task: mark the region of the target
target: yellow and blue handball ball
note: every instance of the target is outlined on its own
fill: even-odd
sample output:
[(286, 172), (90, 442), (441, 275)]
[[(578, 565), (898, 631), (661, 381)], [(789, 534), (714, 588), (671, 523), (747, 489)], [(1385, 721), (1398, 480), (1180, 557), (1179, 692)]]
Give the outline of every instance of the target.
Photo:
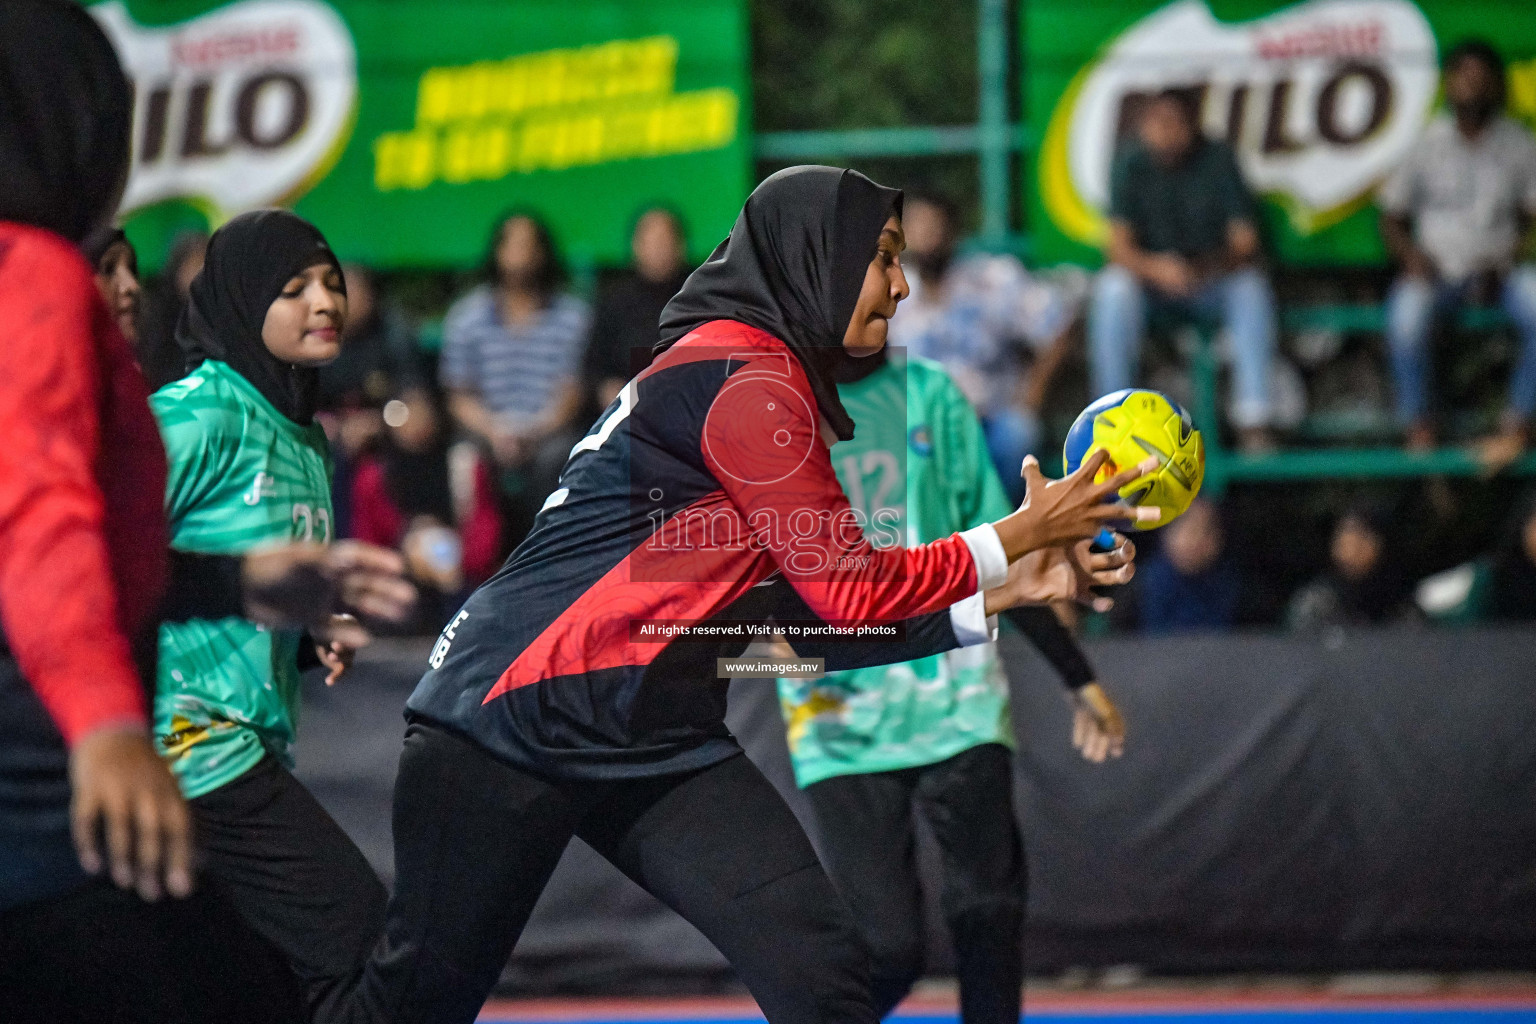
[(1104, 396), (1088, 406), (1077, 418), (1066, 436), (1064, 467), (1070, 475), (1096, 450), (1105, 449), (1110, 459), (1095, 477), (1100, 481), (1146, 460), (1149, 455), (1158, 457), (1159, 469), (1119, 491), (1122, 498), (1131, 505), (1156, 507), (1162, 511), (1159, 519), (1135, 524), (1135, 529), (1148, 530), (1165, 525), (1187, 510), (1203, 483), (1205, 460), (1202, 438), (1186, 410), (1162, 393), (1146, 389), (1126, 389)]

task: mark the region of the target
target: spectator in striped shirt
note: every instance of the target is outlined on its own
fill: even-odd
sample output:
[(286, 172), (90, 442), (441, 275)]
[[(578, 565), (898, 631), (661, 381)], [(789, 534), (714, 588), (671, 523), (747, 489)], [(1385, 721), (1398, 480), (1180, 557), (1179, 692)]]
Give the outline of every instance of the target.
[(563, 291), (564, 267), (547, 226), (532, 213), (516, 212), (501, 218), (493, 232), (487, 260), (488, 281), (454, 302), (445, 319), (439, 378), (448, 390), (450, 414), (460, 428), (486, 444), (498, 468), (510, 541), (521, 539), (546, 495), (552, 490), (564, 460), (580, 429), (577, 419), (582, 397), (578, 379), (591, 316), (585, 302)]

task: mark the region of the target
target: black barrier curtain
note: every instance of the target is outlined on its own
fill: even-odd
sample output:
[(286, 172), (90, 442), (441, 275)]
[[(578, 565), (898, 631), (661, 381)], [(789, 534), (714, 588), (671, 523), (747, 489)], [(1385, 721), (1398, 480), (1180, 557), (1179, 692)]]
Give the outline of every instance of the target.
[[(1023, 642), (1004, 637), (1019, 745), (1016, 798), (1031, 866), (1028, 960), (1033, 971), (1133, 963), (1155, 972), (1385, 968), (1467, 969), (1536, 965), (1536, 631), (1409, 631), (1358, 634), (1325, 643), (1249, 635), (1113, 641), (1094, 644), (1090, 654), (1128, 721), (1126, 757), (1100, 767), (1083, 762), (1070, 745), (1070, 712), (1049, 670)], [(726, 966), (709, 942), (577, 842), (557, 871), (504, 978), (507, 988), (522, 991), (697, 989), (728, 981)], [(424, 662), (425, 649), (395, 648), (361, 662), (344, 687), (309, 686), (298, 755), (303, 776), (388, 878), (389, 791), (403, 727), (399, 711)], [(808, 826), (812, 824), (790, 778), (775, 692), (768, 681), (742, 680), (732, 687), (731, 727)], [(930, 969), (945, 974), (951, 963), (935, 906), (929, 911)], [(931, 843), (919, 843), (931, 872)]]

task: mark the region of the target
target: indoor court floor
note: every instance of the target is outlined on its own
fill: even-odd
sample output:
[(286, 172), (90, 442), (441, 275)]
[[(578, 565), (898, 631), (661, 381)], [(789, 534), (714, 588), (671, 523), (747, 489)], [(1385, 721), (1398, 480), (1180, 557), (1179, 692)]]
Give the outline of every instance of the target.
[[(1028, 1024), (1536, 1024), (1536, 981), (1482, 985), (1432, 984), (1415, 991), (1370, 991), (1406, 987), (1400, 984), (1261, 985), (1248, 987), (1179, 986), (1102, 991), (1030, 990), (1025, 1003)], [(496, 1000), (486, 1006), (480, 1024), (744, 1024), (762, 1019), (750, 998), (681, 998)], [(913, 996), (890, 1018), (900, 1024), (957, 1024), (955, 996), (941, 992)]]

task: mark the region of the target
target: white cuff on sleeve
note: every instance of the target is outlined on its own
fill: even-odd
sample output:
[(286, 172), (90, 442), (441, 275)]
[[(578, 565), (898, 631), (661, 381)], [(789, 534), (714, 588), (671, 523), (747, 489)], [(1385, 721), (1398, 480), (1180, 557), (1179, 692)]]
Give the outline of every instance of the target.
[(1006, 554), (994, 527), (988, 522), (959, 534), (971, 552), (977, 570), (978, 592), (1001, 585), (1007, 577), (1008, 565)]
[(986, 616), (984, 594), (978, 593), (950, 606), (949, 612), (951, 625), (961, 647), (996, 641), (997, 637), (998, 619), (996, 615)]

